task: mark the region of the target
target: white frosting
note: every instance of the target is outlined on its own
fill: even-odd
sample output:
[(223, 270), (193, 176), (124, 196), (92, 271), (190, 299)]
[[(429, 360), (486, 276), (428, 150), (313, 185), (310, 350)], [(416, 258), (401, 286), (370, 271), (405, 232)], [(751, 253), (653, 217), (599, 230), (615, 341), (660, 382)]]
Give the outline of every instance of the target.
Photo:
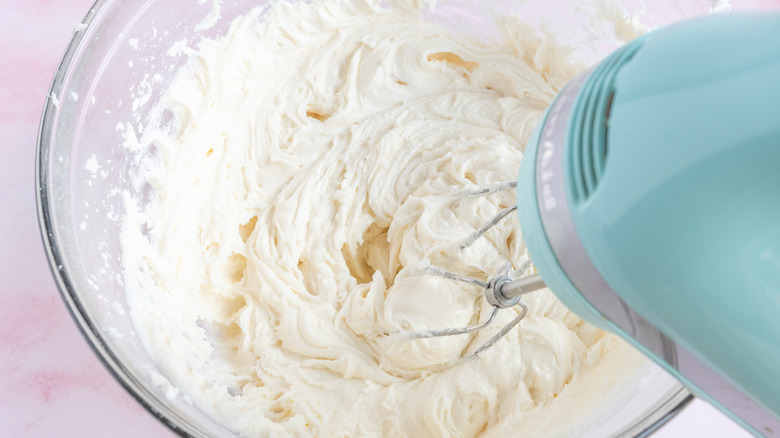
[(733, 10), (733, 6), (731, 5), (729, 0), (710, 0), (711, 4), (710, 11), (712, 13), (728, 12)]
[(477, 335), (413, 341), (391, 333), (412, 329), (454, 327), (473, 324), (491, 311), (478, 288), (421, 273), (426, 264), (484, 279), (506, 260), (519, 266), (528, 259), (516, 218), (507, 219), (469, 249), (458, 251), (457, 242), (515, 199), (513, 191), (477, 199), (461, 199), (456, 194), (515, 178), (526, 142), (553, 97), (578, 69), (566, 63), (563, 50), (531, 33), (513, 19), (502, 20), (505, 42), (488, 45), (451, 34), (439, 25), (422, 21), (415, 5), (389, 9), (364, 0), (286, 4), (280, 2), (261, 15), (260, 8), (235, 21), (226, 37), (201, 42), (160, 103), (165, 129), (145, 128), (144, 137), (155, 144), (161, 163), (148, 176), (158, 199), (142, 213), (128, 201), (127, 231), (124, 240), (129, 302), (138, 330), (169, 379), (197, 404), (233, 429), (247, 435), (334, 436), (555, 436), (568, 433), (620, 383), (633, 378), (643, 359), (621, 341), (582, 322), (546, 290), (526, 296), (529, 315), (501, 341), (475, 359), (453, 364), (449, 362), (479, 345), (516, 314), (515, 310), (501, 311), (499, 321)]

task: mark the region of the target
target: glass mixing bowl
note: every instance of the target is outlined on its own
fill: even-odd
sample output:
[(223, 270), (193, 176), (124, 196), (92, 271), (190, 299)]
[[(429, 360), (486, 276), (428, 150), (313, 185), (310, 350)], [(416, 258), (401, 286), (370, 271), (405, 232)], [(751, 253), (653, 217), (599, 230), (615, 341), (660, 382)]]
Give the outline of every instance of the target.
[[(152, 187), (134, 184), (130, 175), (138, 164), (131, 151), (121, 147), (123, 133), (116, 126), (130, 124), (137, 129), (165, 89), (177, 67), (183, 64), (187, 56), (170, 49), (176, 42), (223, 34), (232, 19), (263, 1), (180, 2), (159, 0), (132, 2), (120, 0), (98, 0), (75, 33), (54, 78), (44, 110), (39, 138), (37, 168), (38, 207), (43, 238), (56, 282), (75, 320), (100, 359), (132, 396), (162, 422), (179, 434), (195, 436), (235, 436), (231, 431), (193, 405), (171, 385), (138, 339), (127, 311), (119, 234), (123, 212), (122, 190), (149, 196)], [(576, 52), (583, 62), (592, 64), (621, 44), (608, 29), (583, 25), (584, 7), (568, 1), (441, 1), (427, 18), (482, 38), (496, 36), (487, 16), (490, 6), (504, 13), (522, 13), (530, 22), (546, 23), (566, 42), (590, 41), (586, 47)], [(649, 362), (638, 380), (623, 390), (621, 402), (605, 406), (592, 415), (590, 423), (580, 425), (579, 437), (645, 436), (665, 422), (690, 400), (690, 394), (674, 379)], [(655, 1), (641, 16), (643, 22), (654, 27), (708, 12), (710, 4), (707, 0), (685, 1)], [(196, 31), (205, 19), (221, 17), (211, 29)], [(639, 10), (641, 1), (625, 4), (631, 13)], [(739, 7), (762, 7), (769, 3), (757, 1)]]

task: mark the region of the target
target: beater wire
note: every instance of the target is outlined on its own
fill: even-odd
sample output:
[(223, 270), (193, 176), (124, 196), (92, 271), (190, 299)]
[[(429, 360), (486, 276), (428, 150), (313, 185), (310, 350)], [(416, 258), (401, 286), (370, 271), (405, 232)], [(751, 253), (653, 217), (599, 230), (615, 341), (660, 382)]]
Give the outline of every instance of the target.
[(477, 356), (484, 351), (489, 348), (502, 338), (518, 324), (526, 315), (528, 311), (528, 307), (522, 302), (518, 302), (517, 306), (521, 307), (521, 312), (510, 322), (502, 327), (498, 332), (470, 354), (468, 356)]
[(517, 181), (506, 182), (500, 183), (480, 189), (471, 191), (467, 191), (462, 197), (468, 198), (485, 196), (514, 188), (516, 188)]
[(424, 273), (445, 278), (447, 279), (459, 281), (475, 285), (484, 288), (488, 288), (488, 283), (484, 281), (465, 276), (459, 274), (444, 270), (435, 266), (429, 265), (423, 268)]
[(479, 229), (474, 232), (465, 239), (459, 244), (459, 249), (463, 250), (471, 245), (491, 228), (511, 213), (517, 210), (518, 206), (514, 205), (503, 210), (498, 214), (491, 219), (486, 223)]
[(436, 329), (407, 332), (405, 333), (414, 339), (420, 339), (438, 337), (457, 335), (471, 333), (478, 331), (490, 324), (495, 318), (499, 310), (499, 307), (494, 306), (489, 318), (479, 324), (472, 326), (457, 328), (451, 328), (435, 330)]

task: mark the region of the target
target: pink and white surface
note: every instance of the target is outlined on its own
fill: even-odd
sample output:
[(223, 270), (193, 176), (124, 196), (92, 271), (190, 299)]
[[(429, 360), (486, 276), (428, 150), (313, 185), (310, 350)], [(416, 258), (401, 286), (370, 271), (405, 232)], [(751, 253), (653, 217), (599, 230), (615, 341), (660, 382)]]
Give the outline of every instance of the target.
[[(35, 202), (34, 175), (35, 148), (40, 115), (48, 88), (73, 31), (92, 4), (92, 0), (0, 0), (0, 146), (0, 436), (17, 437), (168, 437), (174, 435), (140, 406), (109, 374), (91, 350), (68, 313), (51, 276), (39, 234)], [(737, 438), (750, 436), (712, 407), (697, 400), (652, 436), (660, 438), (687, 437)]]

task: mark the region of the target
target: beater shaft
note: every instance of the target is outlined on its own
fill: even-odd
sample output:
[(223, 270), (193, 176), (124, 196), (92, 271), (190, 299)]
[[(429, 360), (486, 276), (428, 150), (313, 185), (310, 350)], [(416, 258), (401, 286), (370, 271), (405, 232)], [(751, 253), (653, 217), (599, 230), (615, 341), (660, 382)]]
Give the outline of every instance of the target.
[(507, 274), (503, 274), (491, 279), (485, 293), (486, 300), (492, 305), (502, 308), (511, 307), (518, 304), (519, 300), (522, 295), (542, 289), (546, 287), (546, 285), (539, 274), (534, 274), (519, 278), (515, 278)]

